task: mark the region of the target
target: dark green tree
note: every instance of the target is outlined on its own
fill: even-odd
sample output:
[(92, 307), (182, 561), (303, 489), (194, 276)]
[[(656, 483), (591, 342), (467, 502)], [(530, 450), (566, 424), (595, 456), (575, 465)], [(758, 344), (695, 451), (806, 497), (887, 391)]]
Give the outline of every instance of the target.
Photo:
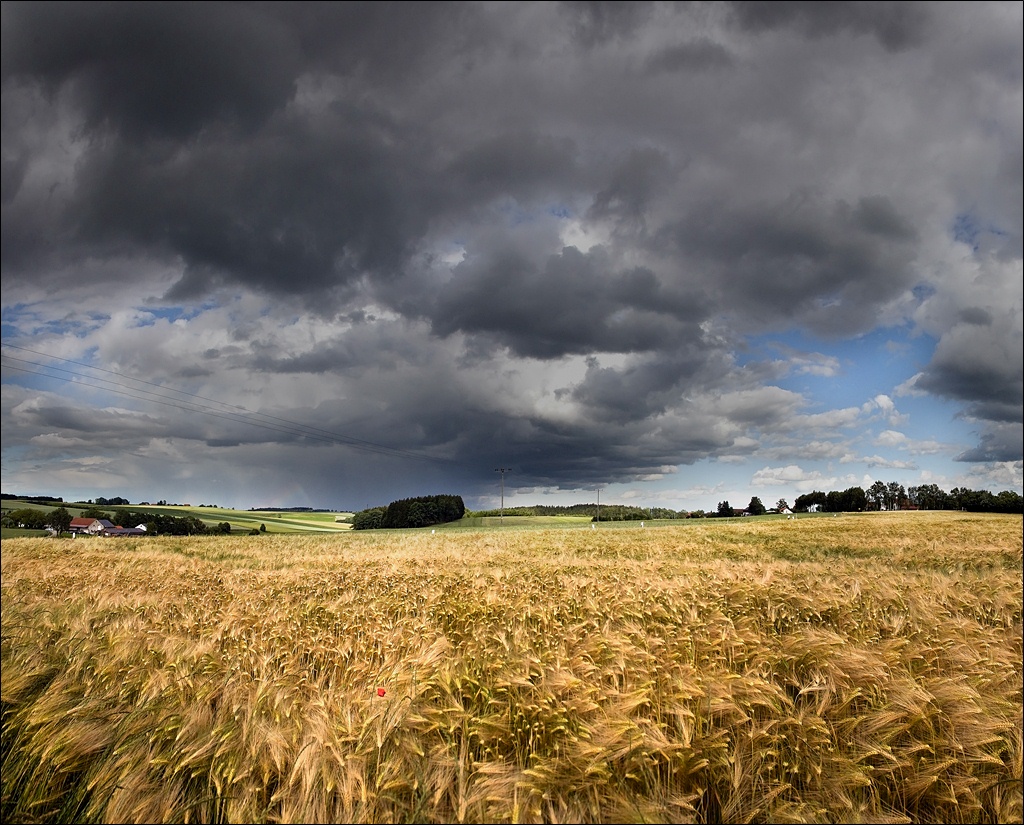
[(465, 507), (461, 496), (447, 495), (437, 495), (404, 499), (392, 502), (385, 509), (380, 527), (388, 528), (422, 527), (459, 520), (465, 515)]
[(756, 516), (764, 515), (766, 513), (766, 509), (760, 498), (756, 496), (753, 496), (748, 504), (747, 511), (749, 515)]
[(882, 482), (876, 479), (866, 492), (867, 499), (870, 509), (875, 510), (880, 510), (885, 507), (886, 499), (886, 485)]
[(901, 508), (906, 498), (906, 492), (904, 486), (892, 480), (886, 485), (885, 498), (886, 508), (890, 510), (897, 510)]
[(826, 504), (826, 493), (819, 491), (814, 491), (810, 493), (801, 495), (796, 498), (793, 509), (797, 512), (807, 512), (811, 507), (816, 506), (820, 508), (824, 508)]
[(70, 528), (72, 517), (68, 511), (62, 506), (51, 511), (48, 515), (48, 526), (52, 528), (58, 536), (68, 531)]
[(926, 484), (907, 488), (907, 495), (910, 503), (921, 509), (933, 510), (948, 509), (949, 497), (941, 488), (934, 484)]
[(21, 527), (27, 529), (43, 529), (47, 527), (49, 519), (48, 514), (44, 511), (31, 508), (21, 508), (10, 512), (8, 516), (10, 523), (17, 527)]
[(359, 530), (364, 529), (378, 529), (382, 527), (383, 518), (386, 508), (382, 507), (376, 507), (363, 510), (354, 514), (352, 518), (352, 523), (353, 529)]
[(717, 515), (720, 517), (731, 517), (734, 515), (734, 511), (729, 502), (726, 500), (718, 503), (717, 508)]
[(997, 512), (1005, 513), (1018, 514), (1024, 513), (1024, 498), (1018, 493), (1011, 491), (1001, 491), (995, 498), (995, 508)]

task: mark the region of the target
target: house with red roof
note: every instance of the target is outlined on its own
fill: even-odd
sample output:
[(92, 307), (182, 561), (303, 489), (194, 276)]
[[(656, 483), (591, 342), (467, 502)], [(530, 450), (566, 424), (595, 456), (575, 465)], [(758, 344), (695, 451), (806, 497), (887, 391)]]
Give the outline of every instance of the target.
[(69, 531), (74, 534), (82, 533), (92, 535), (101, 535), (106, 530), (113, 528), (114, 526), (110, 520), (87, 517), (76, 517), (71, 520)]

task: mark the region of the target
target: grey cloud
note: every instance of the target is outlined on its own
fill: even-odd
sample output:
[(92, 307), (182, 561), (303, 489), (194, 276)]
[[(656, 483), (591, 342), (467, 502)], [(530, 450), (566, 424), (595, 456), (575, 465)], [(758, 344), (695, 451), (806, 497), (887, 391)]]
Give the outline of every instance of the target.
[(956, 460), (963, 462), (1020, 462), (1024, 449), (1024, 435), (1019, 420), (1015, 423), (1003, 425), (991, 424), (985, 426), (980, 434), (979, 445), (957, 456)]
[(250, 367), (260, 373), (277, 374), (296, 374), (305, 373), (315, 375), (343, 374), (350, 379), (368, 370), (395, 371), (403, 366), (429, 367), (431, 352), (408, 334), (404, 324), (363, 321), (356, 323), (329, 342), (325, 342), (313, 350), (293, 355), (285, 353), (281, 344), (275, 341), (258, 341), (252, 343)]
[(12, 200), (20, 188), (28, 165), (27, 159), (24, 155), (20, 157), (4, 157), (0, 169), (0, 180), (2, 184), (0, 202), (5, 204)]
[(620, 37), (629, 36), (649, 13), (653, 4), (643, 0), (625, 3), (612, 0), (571, 0), (560, 4), (563, 11), (573, 22), (574, 33), (579, 42), (588, 47), (603, 44)]
[[(190, 369), (197, 378), (223, 368), (251, 370), (255, 383), (281, 375), (345, 378), (348, 398), (293, 412), (368, 439), (428, 450), (444, 446), (486, 480), (495, 462), (522, 461), (523, 472), (559, 485), (639, 475), (724, 453), (738, 432), (774, 424), (787, 399), (763, 397), (764, 407), (717, 409), (707, 399), (779, 380), (765, 363), (740, 372), (728, 354), (743, 335), (773, 330), (837, 337), (870, 331), (935, 282), (928, 253), (958, 213), (977, 212), (977, 254), (1020, 259), (1020, 150), (1019, 101), (1020, 33), (976, 36), (961, 30), (967, 12), (953, 4), (532, 4), (410, 3), (43, 4), (3, 3), (3, 280), (5, 308), (25, 295), (94, 295), (93, 308), (115, 291), (123, 307), (147, 301), (163, 277), (164, 300), (198, 305), (241, 294), (277, 311), (337, 318), (338, 330), (304, 351), (244, 321)], [(956, 299), (944, 321), (985, 336), (936, 354), (918, 387), (955, 401), (981, 425), (980, 445), (965, 461), (1012, 455), (1021, 406), (1020, 339), (998, 311), (1007, 291), (1001, 285), (990, 301)], [(585, 376), (566, 382), (551, 416), (479, 397), (457, 373), (491, 368), (527, 372), (534, 358), (553, 370), (574, 356), (596, 356)], [(167, 432), (214, 444), (273, 442), (277, 435), (180, 426)], [(977, 12), (989, 32), (1002, 18), (1002, 6)], [(723, 326), (736, 337), (719, 342), (706, 330)]]
[(260, 2), (148, 3), (4, 3), (3, 79), (41, 83), (52, 94), (63, 84), (72, 84), (89, 128), (111, 128), (135, 139), (192, 137), (216, 122), (248, 133), (288, 102), (302, 73), (334, 72), (386, 87), (422, 77), (440, 43), (449, 45), (441, 57), (480, 47), (487, 39), (486, 27), (470, 4), (401, 2), (293, 3)]
[(509, 197), (527, 200), (538, 194), (561, 192), (576, 185), (576, 148), (571, 140), (554, 138), (530, 131), (492, 136), (462, 151), (442, 174), (452, 204), (464, 205), (467, 201), (485, 203), (495, 198)]
[(464, 418), (460, 421), (466, 428), (465, 466), (481, 468), (477, 478), (486, 485), (490, 480), (492, 467), (510, 463), (508, 456), (515, 456), (513, 472), (506, 477), (506, 487), (551, 485), (564, 489), (592, 489), (610, 482), (638, 479), (661, 470), (667, 464), (692, 464), (712, 453), (727, 449), (731, 441), (708, 421), (690, 422), (685, 426), (662, 424), (653, 429), (648, 423), (599, 425), (580, 421), (569, 425), (540, 418), (502, 419), (498, 410), (481, 417), (475, 423)]
[(90, 128), (113, 127), (133, 139), (165, 136), (177, 138), (192, 136), (212, 120), (230, 122), (244, 129), (252, 129), (290, 98), (301, 61), (301, 46), (291, 34), (257, 7), (233, 3), (178, 4), (170, 3), (121, 4), (67, 3), (5, 3), (3, 50), (3, 79), (29, 77), (54, 91), (64, 83), (74, 84), (76, 97)]
[[(1022, 422), (1022, 405), (1020, 396), (1015, 400), (1005, 401), (997, 399), (978, 401), (967, 406), (964, 412), (967, 416), (997, 425), (1005, 423), (1015, 424), (1019, 426)], [(1012, 393), (1008, 392), (1007, 397)]]
[(724, 46), (704, 37), (660, 49), (648, 58), (645, 65), (645, 73), (652, 76), (661, 73), (688, 72), (697, 72), (725, 68), (734, 64), (734, 59), (731, 54)]
[(961, 401), (971, 402), (968, 409), (982, 419), (995, 415), (997, 419), (1005, 418), (1005, 410), (1015, 410), (1015, 421), (1020, 422), (1024, 413), (1024, 393), (1018, 360), (1016, 374), (1012, 373), (1015, 365), (995, 363), (980, 366), (976, 361), (945, 361), (932, 363), (917, 381), (917, 387), (936, 394)]
[(943, 336), (931, 361), (915, 383), (918, 388), (964, 404), (961, 416), (977, 423), (979, 427), (979, 444), (957, 456), (957, 460), (968, 462), (1019, 461), (1022, 453), (1022, 422), (1024, 418), (1024, 351), (1022, 345), (1018, 302), (1016, 310), (1002, 311), (999, 315), (971, 306), (960, 313), (961, 322)]
[[(254, 4), (38, 4), (4, 3), (4, 280), (44, 264), (53, 271), (74, 260), (107, 258), (136, 248), (167, 262), (182, 260), (186, 274), (167, 294), (170, 300), (195, 300), (224, 285), (243, 284), (278, 294), (307, 297), (310, 307), (328, 311), (343, 297), (324, 294), (367, 273), (386, 278), (393, 275), (444, 199), (444, 183), (425, 164), (434, 153), (419, 142), (424, 132), (396, 122), (362, 92), (313, 114), (289, 111), (300, 75), (330, 68), (382, 83), (399, 68), (408, 74), (433, 48), (435, 29), (465, 17), (465, 4)], [(83, 116), (73, 191), (45, 204), (15, 203), (33, 147), (11, 155), (17, 139), (8, 110), (35, 85), (44, 88), (53, 104), (72, 98)]]
[[(8, 397), (5, 392), (5, 403), (11, 424), (10, 429), (5, 423), (5, 436), (21, 432), (29, 432), (40, 435), (54, 435), (63, 440), (79, 441), (99, 453), (108, 450), (115, 452), (134, 446), (139, 440), (164, 436), (167, 431), (159, 416), (147, 414), (126, 412), (119, 409), (95, 409), (88, 406), (69, 403), (66, 399), (47, 393), (20, 393), (21, 397)], [(31, 449), (49, 452), (57, 448), (37, 444)]]
[(874, 35), (887, 50), (896, 51), (910, 47), (920, 42), (929, 18), (927, 5), (919, 3), (893, 2), (817, 2), (810, 0), (787, 2), (776, 0), (742, 0), (731, 4), (736, 19), (743, 28), (754, 31), (772, 30), (786, 26), (793, 26), (813, 37), (833, 36), (845, 31)]
[(967, 324), (979, 326), (990, 326), (993, 321), (993, 315), (987, 310), (980, 307), (965, 307), (959, 311), (958, 317), (960, 321)]
[(916, 382), (917, 388), (966, 403), (967, 414), (984, 420), (1021, 422), (1024, 418), (1024, 353), (1018, 315), (1016, 319), (1006, 314), (983, 325), (972, 322), (954, 327), (943, 337), (931, 361)]
[(408, 155), (389, 150), (382, 138), (390, 132), (389, 124), (371, 113), (349, 110), (334, 117), (318, 131), (287, 120), (241, 146), (228, 143), (196, 144), (189, 150), (165, 156), (121, 145), (92, 157), (80, 175), (74, 210), (74, 235), (80, 247), (114, 248), (123, 243), (162, 251), (167, 257), (180, 256), (185, 264), (185, 277), (167, 293), (171, 299), (198, 298), (222, 283), (240, 283), (277, 293), (303, 296), (314, 291), (321, 303), (327, 290), (347, 283), (369, 270), (384, 278), (401, 266), (409, 235), (416, 236), (421, 219), (407, 205), (417, 200)]
[(616, 271), (613, 263), (599, 250), (582, 253), (573, 246), (537, 262), (528, 251), (511, 246), (466, 260), (454, 268), (452, 282), (445, 286), (429, 313), (435, 333), (446, 336), (458, 331), (486, 336), (524, 356), (553, 359), (569, 353), (606, 352), (641, 352), (670, 347), (692, 336), (694, 324), (702, 320), (706, 311), (702, 298), (666, 289), (654, 274), (645, 270)]
[(661, 231), (662, 240), (672, 244), (709, 286), (716, 285), (718, 306), (743, 306), (745, 317), (762, 324), (803, 323), (822, 335), (843, 335), (862, 331), (875, 321), (875, 309), (912, 285), (915, 274), (911, 266), (916, 254), (917, 236), (908, 219), (900, 215), (888, 199), (880, 197), (861, 198), (854, 206), (842, 201), (822, 203), (819, 198), (799, 192), (783, 203), (756, 207), (714, 203), (695, 210), (682, 221)]
[(676, 175), (671, 162), (664, 152), (652, 148), (634, 149), (628, 157), (613, 169), (605, 186), (596, 193), (589, 209), (589, 217), (599, 220), (612, 219), (622, 228), (642, 230), (646, 228), (646, 215), (650, 201), (659, 191), (669, 186)]
[(657, 359), (641, 358), (622, 368), (602, 367), (597, 359), (591, 359), (584, 379), (571, 390), (571, 397), (584, 409), (589, 419), (619, 424), (638, 421), (659, 415), (682, 404), (686, 390), (697, 391), (708, 382), (708, 360), (716, 360), (712, 354), (698, 346), (679, 349), (670, 356), (663, 356)]

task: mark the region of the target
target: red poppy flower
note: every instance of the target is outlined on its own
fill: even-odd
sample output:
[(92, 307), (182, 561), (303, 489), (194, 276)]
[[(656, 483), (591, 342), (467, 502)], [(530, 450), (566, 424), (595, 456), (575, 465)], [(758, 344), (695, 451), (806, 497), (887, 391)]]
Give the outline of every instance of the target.
[(377, 689), (377, 694), (380, 698), (381, 697), (385, 696), (386, 692), (385, 688), (381, 687)]

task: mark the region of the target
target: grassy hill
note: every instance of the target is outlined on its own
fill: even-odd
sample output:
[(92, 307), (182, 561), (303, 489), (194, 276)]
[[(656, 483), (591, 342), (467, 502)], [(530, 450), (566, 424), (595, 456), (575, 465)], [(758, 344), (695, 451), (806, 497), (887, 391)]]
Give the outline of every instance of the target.
[[(263, 510), (256, 511), (214, 507), (197, 507), (185, 505), (131, 505), (120, 507), (98, 507), (111, 516), (119, 509), (125, 509), (133, 513), (163, 514), (178, 517), (195, 517), (212, 529), (225, 522), (231, 525), (232, 533), (245, 533), (265, 526), (265, 532), (279, 534), (314, 533), (337, 533), (351, 530), (351, 525), (337, 520), (352, 514), (323, 511)], [(45, 504), (21, 499), (3, 499), (3, 510), (31, 509), (49, 512), (62, 505), (74, 518), (97, 506), (84, 502), (58, 502)], [(44, 535), (46, 531), (3, 528), (2, 538), (27, 537)]]

